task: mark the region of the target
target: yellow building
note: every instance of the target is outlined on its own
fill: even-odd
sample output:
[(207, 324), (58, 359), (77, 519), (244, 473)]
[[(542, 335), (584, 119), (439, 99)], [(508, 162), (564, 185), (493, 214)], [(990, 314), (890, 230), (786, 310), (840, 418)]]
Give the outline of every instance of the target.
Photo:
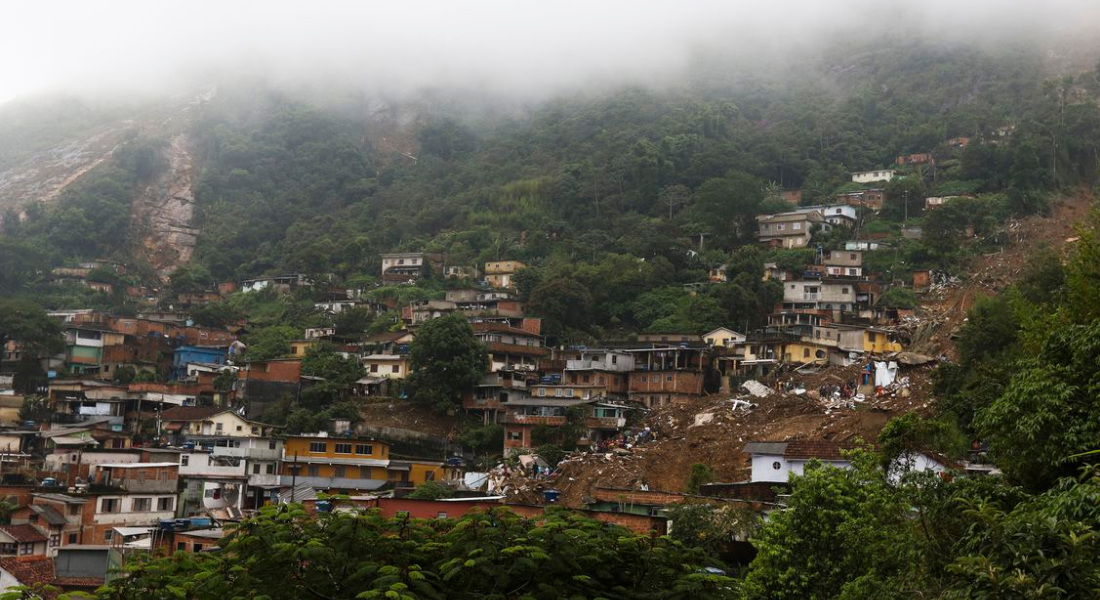
[(904, 351), (902, 344), (895, 339), (892, 333), (887, 331), (870, 328), (863, 331), (863, 346), (865, 352), (875, 354), (884, 354)]
[(818, 365), (823, 365), (828, 364), (829, 351), (829, 347), (825, 345), (806, 341), (798, 341), (796, 342), (782, 342), (778, 343), (778, 351), (774, 354), (780, 358), (781, 362), (787, 363), (804, 364), (810, 363)]
[(493, 261), (485, 263), (485, 278), (490, 287), (497, 289), (515, 289), (514, 275), (527, 266), (523, 262), (512, 260), (505, 260), (503, 261)]
[(397, 458), (391, 457), (389, 443), (373, 439), (329, 437), (325, 434), (289, 436), (284, 442), (283, 459), (280, 471), (280, 485), (286, 486), (307, 484), (317, 490), (332, 493), (351, 493), (377, 490), (389, 483), (419, 485), (427, 481), (444, 479), (446, 471), (441, 461)]
[(307, 354), (308, 350), (319, 343), (319, 340), (313, 339), (308, 340), (295, 340), (290, 343), (291, 350), (290, 355), (296, 357), (303, 357)]

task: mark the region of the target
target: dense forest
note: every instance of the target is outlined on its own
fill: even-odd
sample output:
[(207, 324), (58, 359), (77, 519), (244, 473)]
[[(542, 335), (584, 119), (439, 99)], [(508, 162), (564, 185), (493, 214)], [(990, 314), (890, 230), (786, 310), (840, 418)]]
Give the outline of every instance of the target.
[[(1098, 72), (1052, 73), (1034, 47), (990, 51), (977, 46), (924, 44), (878, 39), (837, 45), (813, 59), (787, 66), (768, 76), (702, 71), (681, 88), (628, 88), (570, 96), (519, 109), (475, 114), (433, 105), (395, 127), (365, 101), (310, 102), (268, 89), (242, 85), (223, 89), (198, 111), (189, 128), (202, 169), (195, 189), (198, 239), (194, 261), (172, 279), (170, 291), (272, 273), (301, 272), (351, 287), (376, 287), (380, 253), (398, 250), (447, 252), (450, 264), (476, 264), (499, 258), (519, 259), (531, 266), (520, 281), (520, 294), (547, 322), (548, 334), (575, 339), (642, 330), (702, 330), (720, 324), (756, 325), (778, 293), (760, 281), (763, 261), (805, 265), (809, 255), (752, 248), (757, 214), (785, 209), (782, 190), (801, 189), (802, 204), (829, 202), (834, 194), (860, 187), (850, 182), (849, 172), (891, 166), (900, 154), (937, 152), (937, 166), (915, 168), (888, 186), (886, 210), (865, 222), (866, 231), (889, 234), (901, 252), (874, 258), (873, 268), (889, 280), (914, 268), (957, 270), (973, 247), (959, 241), (964, 230), (989, 235), (1006, 218), (1042, 210), (1051, 194), (1095, 184), (1100, 136)], [(52, 306), (110, 306), (126, 311), (126, 299), (44, 282), (41, 273), (80, 258), (113, 256), (131, 263), (129, 281), (152, 281), (152, 271), (133, 258), (139, 227), (129, 219), (133, 186), (165, 168), (166, 140), (136, 134), (110, 161), (69, 188), (53, 207), (30, 206), (23, 220), (8, 214), (0, 241), (0, 294), (33, 294)], [(707, 268), (728, 264), (730, 282), (685, 295), (683, 285), (705, 281)], [(924, 195), (979, 194), (924, 218)], [(927, 229), (923, 243), (900, 238), (901, 222)], [(375, 291), (432, 297), (444, 284), (429, 280), (419, 290)], [(406, 152), (379, 143), (386, 136), (401, 140)], [(823, 236), (817, 243), (834, 248), (843, 239)], [(962, 149), (947, 142), (960, 136), (973, 141)]]

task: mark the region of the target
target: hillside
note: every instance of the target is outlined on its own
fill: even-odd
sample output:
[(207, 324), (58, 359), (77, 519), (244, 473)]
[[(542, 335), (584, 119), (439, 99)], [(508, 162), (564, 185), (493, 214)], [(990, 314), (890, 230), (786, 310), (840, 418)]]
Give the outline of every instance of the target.
[[(37, 223), (42, 208), (33, 208), (21, 235), (9, 217), (8, 237), (23, 238), (45, 266), (111, 254), (145, 265), (162, 280), (175, 268), (186, 264), (205, 270), (216, 281), (280, 272), (330, 273), (341, 279), (375, 276), (380, 253), (397, 250), (445, 251), (454, 263), (475, 264), (505, 256), (554, 271), (618, 254), (644, 258), (671, 272), (643, 286), (650, 288), (693, 282), (719, 255), (687, 260), (688, 251), (730, 252), (750, 240), (753, 215), (776, 206), (772, 189), (801, 189), (803, 203), (823, 202), (844, 186), (849, 171), (889, 166), (901, 154), (933, 151), (958, 135), (986, 141), (1003, 125), (1015, 126), (1013, 146), (955, 157), (924, 177), (928, 194), (944, 181), (958, 180), (987, 193), (1088, 185), (1095, 179), (1095, 74), (1076, 71), (1072, 87), (1051, 89), (1042, 83), (1081, 64), (1040, 48), (989, 49), (875, 40), (837, 45), (809, 60), (788, 65), (760, 77), (702, 69), (686, 80), (702, 82), (676, 89), (628, 89), (560, 97), (538, 105), (475, 109), (430, 98), (385, 102), (336, 89), (324, 103), (243, 83), (160, 105), (105, 109), (73, 102), (28, 113), (9, 106), (0, 117), (12, 139), (0, 162), (0, 205), (22, 212), (43, 202), (50, 214), (67, 205), (101, 213), (82, 189), (103, 176), (128, 187), (130, 233), (103, 235), (103, 243), (49, 244), (50, 223)], [(618, 320), (633, 328), (646, 327), (613, 298), (607, 312), (579, 329)], [(1052, 119), (1065, 135), (1053, 165), (1044, 147)], [(134, 152), (152, 153), (144, 165), (126, 158)], [(53, 124), (54, 114), (76, 115)]]
[[(558, 489), (564, 504), (577, 507), (592, 501), (595, 488), (642, 489), (683, 492), (693, 464), (702, 463), (711, 468), (715, 482), (747, 481), (750, 477), (750, 457), (741, 450), (749, 441), (818, 440), (850, 442), (860, 439), (873, 443), (889, 420), (913, 412), (932, 419), (938, 413), (932, 379), (937, 360), (923, 365), (902, 365), (898, 380), (905, 382), (880, 398), (868, 398), (863, 401), (821, 400), (816, 391), (823, 385), (837, 385), (859, 380), (861, 366), (840, 367), (830, 366), (803, 374), (792, 370), (769, 381), (773, 389), (766, 397), (739, 390), (733, 394), (718, 394), (651, 412), (636, 428), (650, 427), (658, 439), (623, 450), (579, 453), (563, 461), (551, 479), (534, 481), (517, 476), (505, 483), (505, 492), (516, 502), (539, 502), (543, 489)], [(1091, 194), (1085, 192), (1058, 203), (1047, 217), (1037, 215), (1008, 223), (1001, 232), (1008, 239), (1000, 251), (977, 258), (968, 273), (960, 273), (956, 281), (936, 286), (921, 296), (921, 305), (905, 326), (914, 337), (907, 350), (957, 362), (959, 354), (954, 341), (977, 297), (993, 297), (1017, 283), (1032, 257), (1048, 248), (1065, 257), (1074, 243), (1089, 210), (1094, 207)], [(775, 391), (789, 382), (796, 391)]]

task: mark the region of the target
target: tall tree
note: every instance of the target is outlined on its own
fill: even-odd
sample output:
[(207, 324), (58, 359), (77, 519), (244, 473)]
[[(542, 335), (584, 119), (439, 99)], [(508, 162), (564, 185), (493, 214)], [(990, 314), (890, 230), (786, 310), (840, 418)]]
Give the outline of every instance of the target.
[(488, 354), (484, 346), (474, 337), (472, 328), (463, 315), (454, 314), (426, 322), (418, 330), (409, 354), (410, 374), (408, 381), (414, 399), (444, 409), (450, 409), (461, 400), (461, 394), (472, 390), (489, 370)]

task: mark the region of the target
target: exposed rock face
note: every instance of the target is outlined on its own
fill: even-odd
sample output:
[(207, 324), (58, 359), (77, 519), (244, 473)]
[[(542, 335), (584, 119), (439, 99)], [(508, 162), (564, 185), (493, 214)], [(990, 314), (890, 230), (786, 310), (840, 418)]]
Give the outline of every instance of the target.
[(194, 212), (194, 200), (193, 187), (196, 177), (194, 159), (189, 148), (189, 138), (183, 132), (172, 136), (168, 150), (168, 167), (152, 181), (136, 189), (133, 207), (134, 222), (144, 230), (141, 247), (147, 258), (163, 279), (176, 268), (190, 261), (199, 231), (191, 226)]
[(21, 210), (36, 202), (50, 203), (68, 186), (84, 175), (110, 158), (125, 136), (125, 129), (108, 127), (84, 138), (71, 140), (61, 145), (41, 151), (20, 163), (6, 170), (0, 171), (0, 208), (5, 209), (13, 207)]

